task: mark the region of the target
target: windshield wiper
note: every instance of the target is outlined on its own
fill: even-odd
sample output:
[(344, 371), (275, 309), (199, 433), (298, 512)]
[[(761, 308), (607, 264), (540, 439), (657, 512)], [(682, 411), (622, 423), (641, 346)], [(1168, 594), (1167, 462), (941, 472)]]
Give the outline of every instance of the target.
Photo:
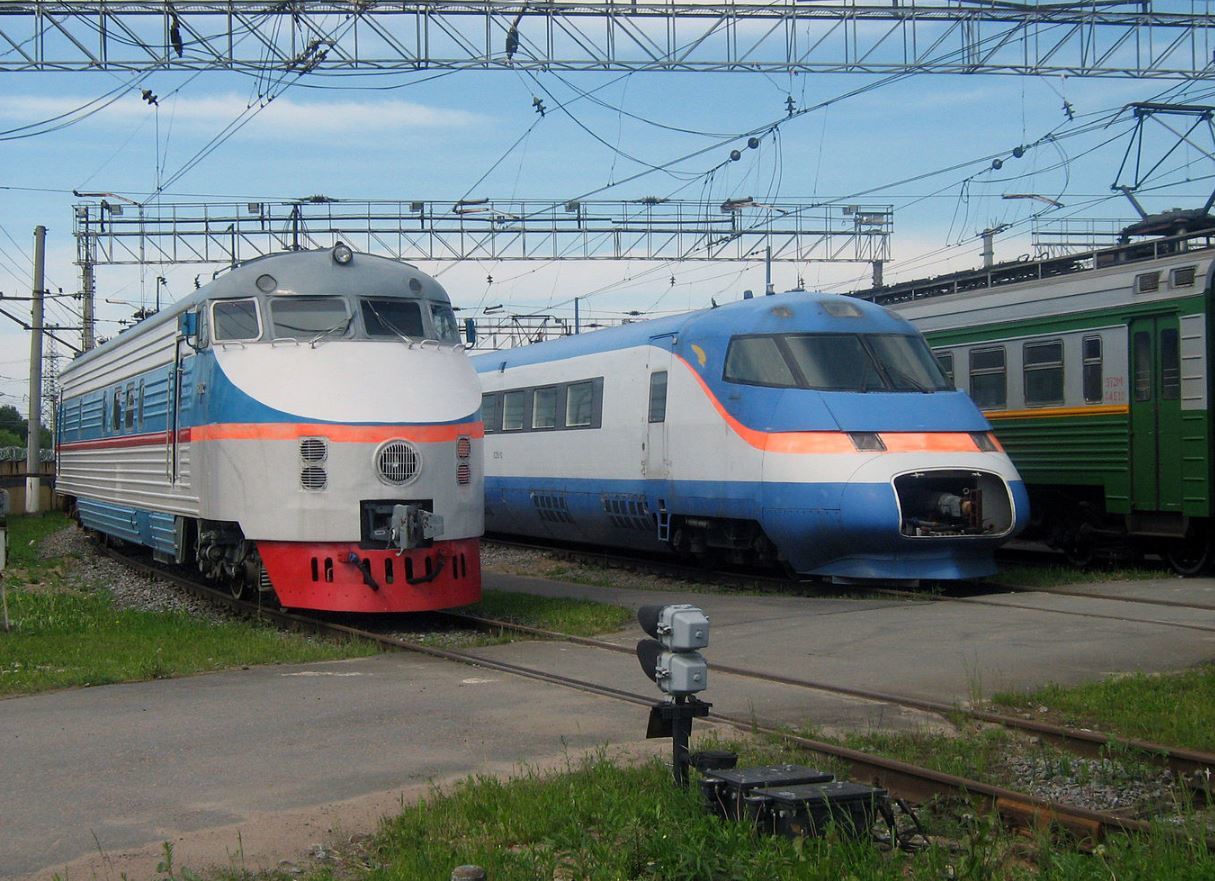
[(365, 301), (365, 305), (370, 309), (372, 313), (378, 321), (400, 339), (410, 346), (414, 346), (414, 341), (380, 313), (378, 309), (369, 301)]
[(348, 316), (340, 322), (327, 329), (322, 331), (311, 339), (309, 344), (311, 348), (316, 348), (318, 342), (331, 335), (338, 332), (344, 333), (348, 328), (352, 320), (352, 316)]

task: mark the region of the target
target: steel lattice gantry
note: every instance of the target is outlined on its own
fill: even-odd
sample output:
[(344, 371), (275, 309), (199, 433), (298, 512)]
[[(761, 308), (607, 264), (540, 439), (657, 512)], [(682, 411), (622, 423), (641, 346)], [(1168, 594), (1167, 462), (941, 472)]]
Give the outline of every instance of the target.
[(318, 72), (453, 69), (649, 70), (686, 71), (997, 73), (1187, 78), (1215, 77), (1212, 0), (1124, 2), (1101, 0), (1072, 4), (1033, 4), (939, 0), (831, 0), (827, 2), (654, 0), (542, 0), (530, 4), (503, 0), (176, 0), (0, 0), (0, 71), (205, 69)]
[(87, 290), (93, 266), (123, 264), (232, 263), (283, 250), (327, 247), (340, 240), (361, 251), (412, 260), (763, 260), (769, 247), (772, 261), (883, 261), (889, 258), (894, 211), (890, 205), (846, 205), (814, 206), (786, 203), (760, 203), (748, 198), (717, 202), (663, 200), (558, 202), (526, 200), (474, 200), (453, 202), (337, 201), (315, 196), (312, 200), (282, 202), (121, 204), (104, 199), (74, 206), (74, 231)]

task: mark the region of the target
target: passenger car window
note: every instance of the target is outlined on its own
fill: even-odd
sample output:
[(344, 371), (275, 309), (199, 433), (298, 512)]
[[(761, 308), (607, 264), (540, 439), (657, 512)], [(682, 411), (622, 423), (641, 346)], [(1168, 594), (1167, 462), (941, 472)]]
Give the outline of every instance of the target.
[(545, 429), (554, 428), (556, 424), (557, 389), (553, 387), (535, 389), (533, 396), (533, 406), (532, 427), (538, 429)]
[(1103, 399), (1103, 366), (1102, 343), (1101, 337), (1088, 337), (1083, 339), (1082, 346), (1083, 376), (1083, 390), (1085, 403), (1100, 403)]
[(498, 396), (492, 393), (487, 393), (482, 395), (481, 409), (481, 417), (484, 424), (484, 429), (487, 433), (496, 431), (500, 429), (500, 423), (498, 409)]
[(566, 416), (565, 423), (567, 427), (588, 426), (592, 424), (593, 401), (593, 384), (589, 381), (569, 385), (567, 389), (566, 402)]
[(393, 298), (365, 298), (360, 300), (360, 307), (365, 330), (370, 337), (381, 337), (421, 339), (425, 336), (420, 304), (416, 301)]
[(649, 423), (661, 423), (665, 421), (668, 380), (668, 371), (656, 371), (651, 374), (650, 383), (649, 410), (648, 419)]
[(344, 301), (337, 297), (281, 297), (271, 300), (270, 308), (274, 339), (289, 339), (312, 340), (328, 335), (340, 336), (348, 329), (351, 319)]
[(976, 405), (981, 409), (992, 409), (1005, 408), (1007, 401), (1007, 388), (1005, 368), (1005, 351), (1003, 347), (977, 349), (970, 351), (970, 395)]
[(502, 430), (507, 431), (523, 430), (524, 425), (525, 391), (519, 390), (506, 392), (503, 396), (503, 407)]
[(1175, 400), (1180, 398), (1180, 367), (1179, 332), (1175, 329), (1163, 329), (1160, 333), (1161, 400)]
[(954, 369), (954, 357), (952, 352), (940, 352), (935, 354), (938, 365), (945, 378), (946, 382), (950, 388), (956, 388)]
[(1037, 405), (1062, 403), (1064, 398), (1063, 346), (1061, 340), (1042, 343), (1026, 343), (1023, 349), (1023, 373), (1026, 405)]
[(125, 395), (126, 400), (125, 427), (128, 429), (133, 429), (135, 422), (135, 411), (136, 403), (134, 383), (129, 383), (126, 388)]
[(215, 301), (212, 306), (213, 339), (217, 342), (258, 340), (261, 335), (260, 319), (257, 301), (253, 299)]

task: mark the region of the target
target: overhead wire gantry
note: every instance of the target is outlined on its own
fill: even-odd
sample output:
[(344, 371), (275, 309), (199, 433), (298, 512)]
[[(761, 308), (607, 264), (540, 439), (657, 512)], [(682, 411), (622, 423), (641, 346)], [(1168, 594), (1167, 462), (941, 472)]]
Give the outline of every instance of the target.
[(520, 3), (515, 0), (287, 0), (5, 0), (0, 3), (0, 71), (45, 70), (90, 71), (205, 70), (331, 72), (417, 71), (442, 69), (600, 71), (906, 72), (1097, 76), (1151, 78), (1215, 78), (1215, 31), (1210, 0), (1185, 3), (1106, 0), (1073, 3), (925, 0), (794, 2), (787, 0), (637, 0), (544, 0)]

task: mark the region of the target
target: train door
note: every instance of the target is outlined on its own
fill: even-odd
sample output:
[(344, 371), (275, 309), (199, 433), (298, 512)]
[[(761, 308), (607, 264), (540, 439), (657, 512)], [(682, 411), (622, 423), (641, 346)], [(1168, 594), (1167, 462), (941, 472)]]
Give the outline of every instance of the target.
[(651, 338), (647, 361), (647, 378), (648, 386), (645, 437), (642, 455), (642, 471), (647, 480), (667, 480), (669, 476), (669, 460), (666, 412), (669, 374), (672, 358), (669, 348), (671, 335)]
[(1176, 315), (1158, 315), (1133, 319), (1129, 325), (1131, 380), (1130, 422), (1131, 434), (1131, 509), (1142, 511), (1182, 511), (1182, 479), (1180, 454), (1181, 424), (1181, 385), (1179, 324)]
[(166, 391), (167, 396), (166, 413), (166, 472), (170, 483), (176, 483), (179, 471), (178, 462), (178, 441), (180, 422), (182, 337), (175, 339), (173, 360), (169, 372)]

